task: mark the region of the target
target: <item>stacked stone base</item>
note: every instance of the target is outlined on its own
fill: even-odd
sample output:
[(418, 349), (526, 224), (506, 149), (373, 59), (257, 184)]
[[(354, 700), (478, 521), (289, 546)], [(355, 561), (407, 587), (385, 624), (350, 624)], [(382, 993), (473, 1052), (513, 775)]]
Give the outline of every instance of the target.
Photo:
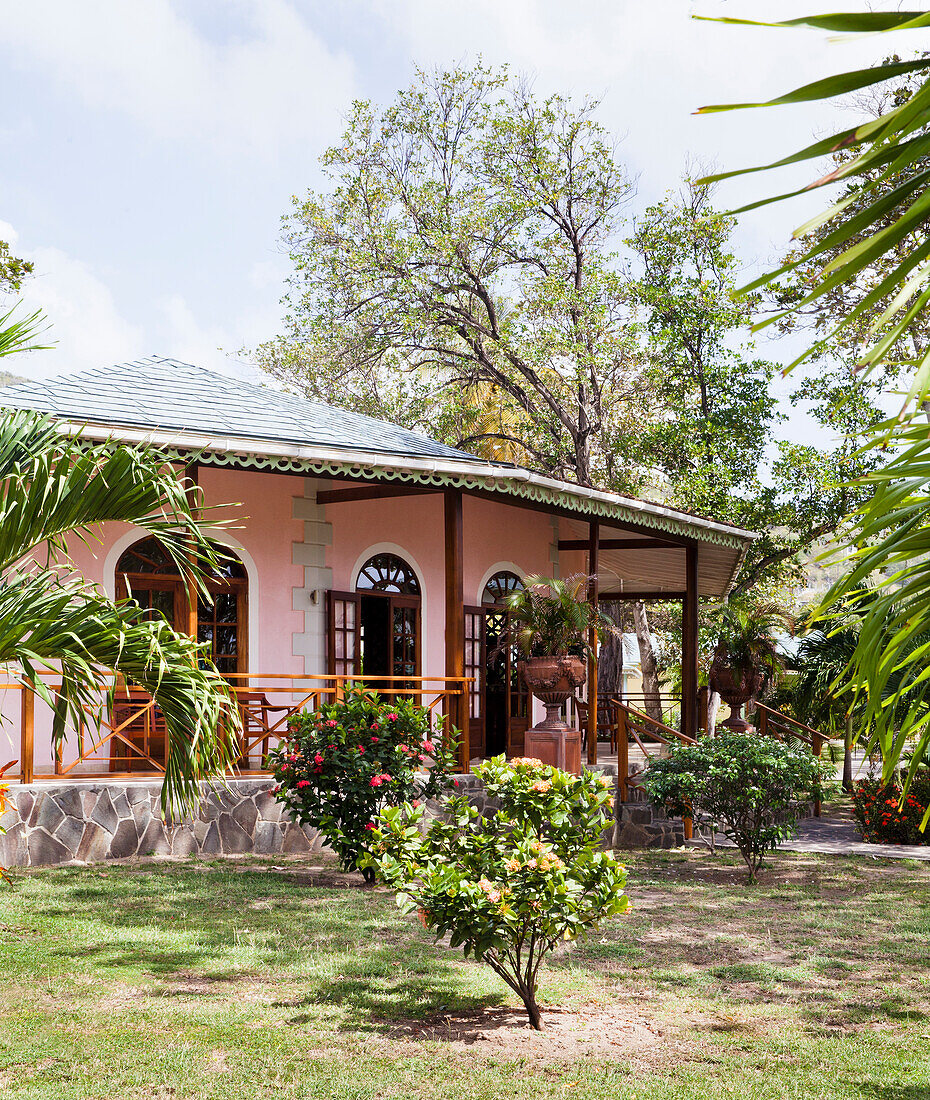
[(165, 823), (161, 816), (159, 781), (84, 781), (65, 783), (38, 782), (30, 786), (11, 786), (8, 812), (0, 817), (0, 825), (7, 830), (0, 837), (0, 865), (10, 867), (44, 866), (149, 856), (173, 857), (254, 854), (297, 854), (320, 850), (323, 841), (315, 831), (288, 821), (270, 792), (271, 779), (230, 779), (226, 786), (206, 789), (196, 819)]
[[(297, 855), (322, 850), (323, 840), (315, 830), (292, 823), (271, 794), (271, 778), (230, 779), (225, 786), (206, 787), (195, 819), (165, 823), (161, 817), (159, 780), (130, 781), (108, 780), (66, 782), (40, 781), (30, 786), (12, 785), (9, 811), (0, 817), (0, 866), (19, 867), (77, 864), (148, 856), (167, 857), (257, 855)], [(616, 805), (616, 819), (603, 831), (603, 848), (676, 847), (685, 841), (681, 818), (669, 818), (642, 800), (642, 794), (634, 789), (631, 802)], [(466, 796), (482, 813), (491, 814), (496, 808), (477, 775), (459, 775), (457, 793)], [(608, 765), (597, 769), (616, 782), (616, 766)], [(430, 811), (442, 812), (438, 803)]]

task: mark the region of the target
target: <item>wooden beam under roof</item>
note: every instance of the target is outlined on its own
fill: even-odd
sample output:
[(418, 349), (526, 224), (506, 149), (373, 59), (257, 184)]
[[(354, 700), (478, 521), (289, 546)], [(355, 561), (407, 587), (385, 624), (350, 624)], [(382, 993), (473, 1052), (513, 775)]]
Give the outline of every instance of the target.
[(443, 490), (430, 487), (406, 484), (393, 485), (389, 484), (373, 484), (332, 490), (319, 490), (316, 494), (317, 504), (332, 504), (336, 503), (428, 494), (435, 494)]
[[(598, 546), (602, 550), (670, 549), (674, 550), (685, 549), (682, 545), (662, 539), (651, 538), (631, 539), (609, 538), (601, 538)], [(588, 550), (590, 541), (586, 539), (559, 539), (558, 550)]]

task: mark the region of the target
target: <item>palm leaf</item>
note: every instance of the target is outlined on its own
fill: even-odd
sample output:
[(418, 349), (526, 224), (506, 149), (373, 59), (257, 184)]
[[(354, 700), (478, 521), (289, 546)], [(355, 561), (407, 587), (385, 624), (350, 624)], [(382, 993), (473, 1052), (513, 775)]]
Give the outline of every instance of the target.
[[(95, 587), (77, 579), (68, 552), (69, 541), (97, 539), (102, 522), (126, 521), (157, 537), (182, 572), (205, 594), (205, 572), (219, 561), (221, 553), (207, 537), (216, 524), (198, 517), (199, 490), (179, 478), (158, 452), (133, 447), (85, 446), (61, 434), (55, 423), (31, 412), (0, 413), (0, 662), (39, 693), (54, 710), (54, 737), (60, 741), (69, 727), (100, 721), (107, 700), (99, 687), (107, 671), (151, 693), (166, 720), (168, 751), (162, 798), (165, 809), (189, 809), (198, 801), (200, 780), (223, 773), (230, 763), (241, 717), (230, 689), (193, 639), (175, 632), (164, 619), (149, 620), (132, 600), (115, 604)], [(51, 670), (61, 677), (61, 689), (53, 696), (39, 673)]]

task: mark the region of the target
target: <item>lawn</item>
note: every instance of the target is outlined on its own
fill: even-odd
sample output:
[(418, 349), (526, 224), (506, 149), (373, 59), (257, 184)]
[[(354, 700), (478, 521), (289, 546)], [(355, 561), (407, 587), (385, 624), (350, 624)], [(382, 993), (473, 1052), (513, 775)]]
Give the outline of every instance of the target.
[(516, 1026), (512, 996), (491, 973), (434, 944), (416, 921), (399, 913), (389, 892), (358, 887), (313, 863), (258, 861), (121, 865), (45, 870), (19, 875), (15, 890), (0, 892), (0, 1095), (6, 1100), (250, 1098), (549, 1098), (869, 1098), (873, 1100), (928, 1100), (930, 1092), (930, 867), (907, 862), (781, 854), (752, 889), (730, 853), (631, 853), (629, 890), (635, 906), (587, 945), (567, 948), (544, 974), (542, 993), (554, 1029), (541, 1038)]

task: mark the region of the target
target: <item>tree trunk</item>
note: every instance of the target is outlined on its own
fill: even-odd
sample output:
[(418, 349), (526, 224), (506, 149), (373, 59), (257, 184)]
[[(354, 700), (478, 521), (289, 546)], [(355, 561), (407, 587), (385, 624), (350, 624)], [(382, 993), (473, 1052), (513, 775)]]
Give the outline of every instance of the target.
[(524, 988), (521, 991), (521, 996), (529, 1018), (531, 1026), (538, 1031), (544, 1030), (541, 1014), (533, 992)]
[(660, 723), (663, 719), (657, 657), (654, 648), (649, 626), (645, 605), (642, 601), (633, 601), (632, 605), (634, 622), (640, 654), (644, 699), (644, 710), (649, 716)]
[[(620, 696), (622, 691), (623, 657), (622, 635), (606, 635), (601, 641), (598, 656), (598, 694), (605, 699)], [(622, 618), (619, 613), (620, 605), (611, 601), (602, 605), (602, 611), (619, 626)]]

